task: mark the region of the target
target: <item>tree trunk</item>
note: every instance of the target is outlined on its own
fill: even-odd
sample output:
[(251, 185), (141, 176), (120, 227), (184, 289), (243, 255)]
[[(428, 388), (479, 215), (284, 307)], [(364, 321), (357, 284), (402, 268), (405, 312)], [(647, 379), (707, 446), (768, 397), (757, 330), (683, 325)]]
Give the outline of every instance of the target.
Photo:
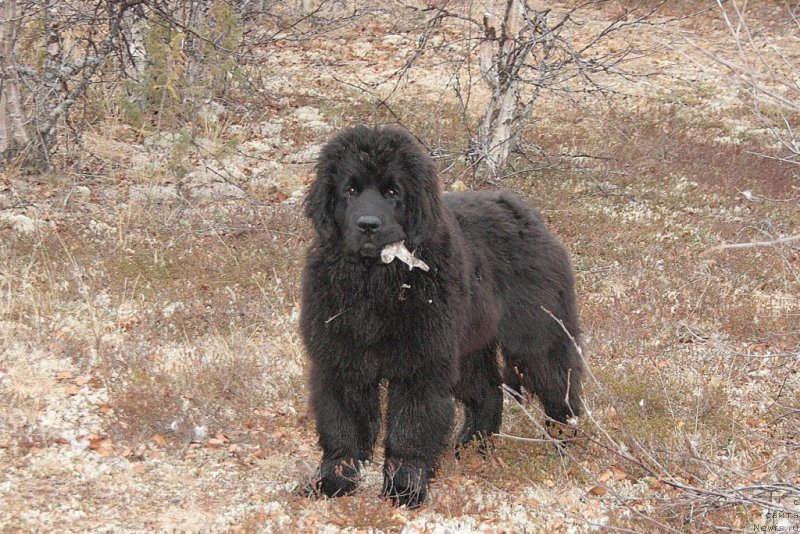
[(131, 69), (128, 73), (131, 78), (140, 82), (144, 72), (147, 58), (145, 41), (149, 27), (144, 5), (126, 12), (124, 19), (128, 28), (127, 40), (128, 46), (128, 56), (131, 62)]
[(34, 115), (37, 119), (37, 127), (35, 143), (41, 147), (40, 153), (43, 159), (38, 166), (44, 168), (49, 167), (50, 152), (55, 144), (57, 125), (56, 121), (41, 120), (49, 115), (52, 110), (57, 109), (61, 102), (63, 92), (62, 88), (64, 81), (61, 72), (64, 64), (63, 41), (61, 31), (62, 22), (59, 17), (56, 6), (49, 4), (44, 8), (45, 37), (46, 51), (41, 79), (41, 86), (36, 95), (37, 102)]
[(17, 156), (24, 150), (31, 146), (31, 138), (27, 130), (22, 109), (18, 75), (16, 71), (13, 54), (19, 22), (17, 15), (17, 5), (16, 0), (5, 0), (0, 6), (0, 160), (9, 160)]
[(479, 61), (482, 77), (491, 90), (491, 96), (481, 116), (476, 136), (472, 142), (469, 155), (473, 166), (473, 177), (483, 174), (484, 168), (491, 177), (496, 177), (506, 164), (509, 155), (516, 147), (517, 139), (530, 111), (530, 106), (523, 103), (521, 98), (519, 73), (531, 52), (532, 42), (523, 35), (525, 30), (527, 5), (525, 0), (506, 0), (502, 22), (487, 8), (484, 17), (484, 37), (479, 48)]

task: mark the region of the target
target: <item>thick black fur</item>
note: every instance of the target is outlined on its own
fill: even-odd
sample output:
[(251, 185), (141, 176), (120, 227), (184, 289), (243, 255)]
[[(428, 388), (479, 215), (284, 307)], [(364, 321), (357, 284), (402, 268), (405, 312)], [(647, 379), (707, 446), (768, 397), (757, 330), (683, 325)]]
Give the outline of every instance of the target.
[[(562, 423), (579, 412), (583, 363), (567, 334), (542, 308), (559, 318), (573, 337), (578, 337), (578, 317), (571, 264), (566, 250), (546, 228), (539, 213), (511, 192), (441, 194), (433, 163), (407, 131), (359, 126), (342, 131), (323, 148), (305, 207), (318, 236), (309, 251), (303, 278), (301, 330), (311, 363), (309, 381), (312, 407), (323, 455), (315, 489), (328, 496), (346, 495), (357, 487), (360, 462), (370, 459), (381, 424), (379, 385), (384, 379), (388, 384), (383, 494), (399, 504), (418, 506), (426, 497), (427, 483), (443, 450), (448, 446), (454, 415), (454, 397), (464, 404), (466, 419), (458, 440), (460, 444), (498, 432), (502, 415), (501, 383), (535, 394), (542, 401), (547, 416)], [(379, 254), (384, 245), (402, 240), (431, 270), (410, 269), (398, 259), (389, 264), (380, 263)], [(501, 374), (496, 356), (499, 348), (505, 363)]]

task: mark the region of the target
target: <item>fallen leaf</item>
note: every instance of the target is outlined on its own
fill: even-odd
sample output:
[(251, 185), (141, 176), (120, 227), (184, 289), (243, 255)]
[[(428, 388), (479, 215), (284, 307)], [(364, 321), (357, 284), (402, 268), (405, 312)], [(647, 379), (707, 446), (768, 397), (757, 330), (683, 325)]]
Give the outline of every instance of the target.
[(589, 490), (588, 494), (594, 496), (601, 496), (605, 495), (609, 491), (603, 487), (599, 486), (595, 486)]
[(763, 422), (764, 421), (754, 416), (751, 415), (746, 417), (745, 422), (748, 426), (752, 428), (756, 428), (760, 426)]
[(755, 483), (763, 479), (770, 471), (764, 468), (759, 468), (752, 471), (748, 479), (751, 483)]
[(94, 445), (90, 445), (90, 448), (96, 452), (100, 455), (104, 457), (108, 457), (114, 455), (115, 453), (113, 446), (110, 440), (105, 439)]
[(647, 482), (650, 489), (656, 491), (660, 490), (664, 487), (664, 483), (660, 480), (656, 478), (652, 477), (645, 477), (645, 481)]
[(155, 434), (149, 439), (155, 443), (159, 445), (164, 445), (166, 441), (165, 437), (163, 435), (159, 434)]
[(611, 470), (615, 479), (619, 481), (624, 480), (627, 478), (627, 474), (623, 469), (616, 465), (611, 467)]
[(466, 465), (466, 470), (471, 473), (475, 474), (480, 472), (483, 467), (483, 463), (481, 459), (473, 458), (471, 462)]

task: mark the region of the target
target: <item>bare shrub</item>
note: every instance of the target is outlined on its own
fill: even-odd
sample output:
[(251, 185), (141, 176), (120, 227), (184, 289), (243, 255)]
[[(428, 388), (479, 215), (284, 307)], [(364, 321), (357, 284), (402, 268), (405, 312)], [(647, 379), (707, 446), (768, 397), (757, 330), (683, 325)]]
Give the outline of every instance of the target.
[[(652, 381), (646, 377), (629, 377), (631, 386), (643, 389), (632, 392), (612, 390), (589, 369), (592, 401), (576, 438), (565, 445), (552, 438), (540, 422), (541, 416), (528, 410), (526, 402), (509, 389), (504, 390), (510, 402), (516, 403), (542, 438), (505, 435), (500, 437), (531, 443), (550, 441), (568, 461), (582, 471), (596, 484), (589, 494), (613, 501), (629, 512), (630, 523), (619, 516), (613, 527), (626, 528), (645, 523), (652, 529), (673, 533), (675, 524), (690, 524), (695, 528), (717, 529), (732, 525), (745, 526), (742, 510), (760, 510), (770, 524), (777, 524), (779, 517), (795, 517), (800, 511), (797, 506), (800, 491), (795, 474), (798, 466), (794, 430), (800, 422), (800, 410), (791, 405), (781, 405), (774, 420), (768, 421), (752, 416), (736, 427), (734, 436), (729, 437), (724, 451), (720, 451), (712, 436), (703, 435), (714, 427), (694, 421), (693, 428), (686, 424), (687, 413), (681, 414), (684, 394), (664, 381), (667, 377), (659, 375), (660, 390), (652, 391)], [(639, 398), (642, 405), (652, 400), (663, 405), (664, 419), (646, 414), (643, 418), (622, 416), (634, 410), (621, 402)], [(625, 480), (644, 481), (649, 487), (648, 493), (634, 497), (627, 496), (617, 490), (614, 483)], [(744, 465), (739, 448), (772, 451), (769, 464)], [(586, 468), (586, 456), (606, 459), (611, 467), (600, 476)], [(795, 355), (787, 353), (769, 355), (739, 354), (746, 359), (774, 358), (776, 362), (791, 363)], [(729, 414), (722, 418), (722, 425), (734, 421), (737, 415)], [(727, 404), (726, 400), (712, 399), (712, 408)], [(711, 397), (714, 391), (707, 389), (702, 395)], [(659, 374), (657, 366), (646, 372)], [(732, 348), (720, 346), (721, 351), (730, 352)], [(641, 426), (644, 421), (657, 427)]]
[(745, 0), (732, 0), (728, 2), (716, 0), (720, 14), (733, 41), (732, 54), (724, 56), (718, 53), (705, 52), (706, 56), (731, 73), (748, 96), (752, 111), (757, 120), (768, 130), (784, 150), (781, 159), (800, 165), (800, 142), (797, 135), (797, 119), (800, 114), (800, 87), (795, 75), (800, 67), (794, 58), (788, 56), (773, 36), (786, 32), (790, 34), (800, 30), (800, 20), (796, 7), (786, 4), (782, 5), (783, 20), (773, 21), (759, 15), (759, 4)]

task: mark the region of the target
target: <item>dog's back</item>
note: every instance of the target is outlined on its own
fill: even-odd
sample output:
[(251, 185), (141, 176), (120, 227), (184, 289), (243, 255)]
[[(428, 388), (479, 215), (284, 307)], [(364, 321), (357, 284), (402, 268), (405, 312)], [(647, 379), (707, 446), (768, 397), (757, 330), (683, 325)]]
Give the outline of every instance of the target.
[(506, 361), (504, 382), (518, 392), (523, 387), (538, 396), (544, 404), (547, 415), (561, 422), (580, 412), (580, 385), (584, 364), (575, 346), (579, 336), (578, 316), (571, 262), (567, 251), (545, 224), (542, 215), (512, 191), (447, 193), (443, 197), (445, 206), (453, 212), (467, 244), (473, 251), (473, 294), (479, 295), (490, 287), (501, 309), (497, 326), (497, 342)]

